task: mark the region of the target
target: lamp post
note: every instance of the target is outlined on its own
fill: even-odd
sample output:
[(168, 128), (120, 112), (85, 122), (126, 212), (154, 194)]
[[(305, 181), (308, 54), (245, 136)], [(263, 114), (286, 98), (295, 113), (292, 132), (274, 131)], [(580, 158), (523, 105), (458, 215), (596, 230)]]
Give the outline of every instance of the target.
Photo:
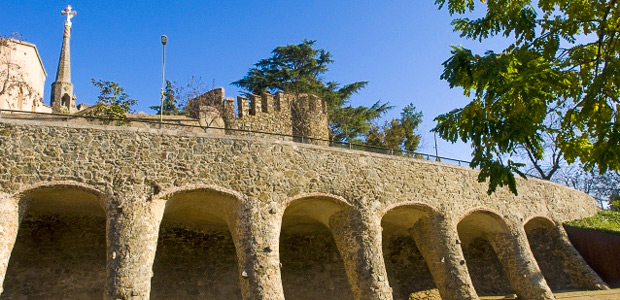
[(166, 35), (162, 35), (160, 41), (161, 39), (162, 49), (162, 84), (160, 96), (161, 103), (160, 108), (160, 129), (162, 128), (163, 116), (163, 103), (164, 99), (165, 79), (165, 47), (167, 43), (168, 39)]

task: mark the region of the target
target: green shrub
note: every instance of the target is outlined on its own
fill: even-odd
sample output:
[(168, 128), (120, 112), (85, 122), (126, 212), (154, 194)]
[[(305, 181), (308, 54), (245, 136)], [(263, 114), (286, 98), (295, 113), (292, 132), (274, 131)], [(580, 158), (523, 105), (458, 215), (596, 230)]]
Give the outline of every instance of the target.
[(602, 231), (615, 233), (620, 234), (620, 212), (608, 210), (602, 210), (594, 216), (577, 220), (570, 221), (565, 223), (567, 226), (580, 228), (597, 230)]
[(612, 206), (611, 208), (613, 211), (620, 212), (620, 200), (613, 200), (615, 201), (611, 201), (611, 206)]

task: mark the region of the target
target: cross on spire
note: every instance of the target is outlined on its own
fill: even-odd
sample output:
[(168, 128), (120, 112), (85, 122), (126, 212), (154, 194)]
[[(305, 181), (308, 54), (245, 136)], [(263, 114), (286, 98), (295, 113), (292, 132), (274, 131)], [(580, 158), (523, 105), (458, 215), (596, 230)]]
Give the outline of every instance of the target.
[(73, 11), (71, 5), (67, 5), (67, 7), (63, 10), (61, 11), (61, 15), (66, 15), (66, 18), (65, 25), (70, 26), (72, 25), (71, 20), (77, 13), (77, 11)]

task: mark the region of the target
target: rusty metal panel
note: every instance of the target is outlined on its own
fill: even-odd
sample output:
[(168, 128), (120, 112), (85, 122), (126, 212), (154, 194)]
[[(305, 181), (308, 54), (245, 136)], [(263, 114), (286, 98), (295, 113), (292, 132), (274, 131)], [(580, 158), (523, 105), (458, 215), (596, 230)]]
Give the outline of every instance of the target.
[(606, 282), (612, 287), (620, 287), (620, 235), (585, 229), (566, 226), (564, 226), (571, 242), (585, 260), (599, 275)]

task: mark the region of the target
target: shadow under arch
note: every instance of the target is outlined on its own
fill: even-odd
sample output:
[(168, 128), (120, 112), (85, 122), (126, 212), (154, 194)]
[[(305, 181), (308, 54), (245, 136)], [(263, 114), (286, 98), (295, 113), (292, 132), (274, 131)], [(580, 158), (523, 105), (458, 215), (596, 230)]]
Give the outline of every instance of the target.
[(205, 185), (193, 185), (174, 189), (163, 193), (156, 199), (165, 201), (165, 206), (161, 222), (156, 253), (153, 268), (154, 275), (151, 281), (151, 299), (155, 300), (162, 299), (241, 299), (238, 274), (236, 250), (230, 228), (232, 220), (237, 214), (243, 199), (241, 194), (217, 186)]
[(550, 288), (554, 291), (579, 289), (582, 288), (571, 275), (564, 272), (572, 267), (566, 265), (571, 259), (567, 256), (571, 254), (566, 248), (567, 244), (562, 242), (561, 230), (556, 223), (546, 217), (540, 216), (536, 216), (526, 221), (524, 227), (531, 250), (546, 281)]
[(281, 264), (281, 274), (284, 292), (286, 299), (299, 299), (303, 300), (316, 299), (326, 300), (347, 299), (353, 299), (351, 288), (348, 281), (343, 261), (339, 252), (330, 228), (329, 222), (331, 217), (338, 213), (352, 209), (351, 205), (342, 197), (321, 193), (299, 195), (288, 200), (283, 204), (284, 210), (282, 216), (279, 251)]
[(463, 252), (472, 282), (477, 293), (481, 296), (513, 294), (513, 290), (493, 244), (496, 235), (508, 233), (509, 229), (506, 223), (499, 214), (489, 209), (479, 208), (468, 211), (458, 222), (457, 229)]
[(19, 205), (19, 224), (17, 236), (10, 258), (4, 283), (3, 299), (20, 299), (24, 297), (31, 299), (101, 299), (104, 290), (106, 273), (106, 214), (109, 201), (109, 197), (98, 189), (82, 183), (69, 181), (39, 183), (25, 187), (11, 197)]
[[(19, 202), (21, 212), (27, 211), (34, 202), (38, 205), (34, 208), (39, 209), (43, 206), (52, 209), (58, 208), (66, 212), (67, 209), (77, 209), (81, 206), (83, 208), (90, 208), (90, 214), (101, 209), (107, 214), (110, 196), (95, 187), (80, 182), (70, 181), (52, 181), (50, 182), (43, 182), (25, 186), (10, 197)], [(92, 205), (96, 202), (99, 206)], [(66, 208), (61, 208), (66, 205)]]
[(388, 280), (393, 290), (393, 295), (395, 300), (405, 300), (418, 293), (425, 293), (436, 288), (436, 286), (426, 261), (416, 243), (423, 243), (426, 241), (416, 240), (412, 231), (416, 226), (420, 226), (419, 220), (427, 220), (432, 217), (439, 215), (438, 211), (434, 208), (426, 204), (415, 202), (405, 202), (389, 207), (385, 211), (381, 220), (383, 231), (382, 241), (383, 255), (388, 276)]

